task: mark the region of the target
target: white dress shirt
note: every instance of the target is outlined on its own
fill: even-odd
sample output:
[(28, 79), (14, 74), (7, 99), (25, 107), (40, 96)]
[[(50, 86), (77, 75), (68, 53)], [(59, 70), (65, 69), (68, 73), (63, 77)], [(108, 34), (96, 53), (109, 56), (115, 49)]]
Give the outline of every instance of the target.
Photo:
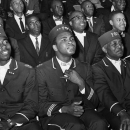
[(86, 33), (82, 32), (84, 33), (79, 33), (74, 31), (75, 34), (81, 43), (84, 48), (84, 36), (86, 36)]
[(121, 75), (121, 60), (119, 59), (118, 61), (114, 60), (111, 59), (107, 57), (110, 61), (115, 67), (119, 72)]
[(22, 29), (20, 23), (20, 19), (18, 18), (22, 18), (22, 21), (25, 29), (25, 16), (23, 14), (22, 17), (18, 17), (17, 15), (14, 15), (14, 17), (20, 29), (22, 33), (26, 33), (24, 32), (22, 32)]
[(1, 84), (3, 84), (6, 74), (8, 70), (9, 68), (10, 70), (10, 66), (12, 59), (10, 59), (8, 63), (3, 66), (0, 66), (0, 78)]
[[(35, 38), (34, 36), (30, 34), (31, 35), (29, 35), (31, 39), (35, 49), (36, 49), (36, 36)], [(38, 38), (39, 48), (40, 51), (41, 43), (42, 35), (40, 34), (37, 38)]]
[(53, 17), (53, 21), (54, 20), (56, 25), (61, 25), (63, 21), (63, 17), (61, 17), (58, 21), (57, 19), (54, 15)]

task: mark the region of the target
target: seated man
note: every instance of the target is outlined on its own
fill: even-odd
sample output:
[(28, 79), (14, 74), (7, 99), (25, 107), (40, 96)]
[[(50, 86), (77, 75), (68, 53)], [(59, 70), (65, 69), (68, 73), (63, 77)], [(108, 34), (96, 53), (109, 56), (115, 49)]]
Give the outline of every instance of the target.
[(105, 25), (103, 19), (95, 17), (94, 16), (94, 8), (93, 4), (89, 1), (84, 1), (81, 5), (82, 12), (83, 12), (87, 20), (88, 24), (87, 28), (88, 30), (89, 31), (94, 33), (98, 35), (99, 36), (100, 36), (105, 33)]
[(55, 25), (65, 24), (69, 24), (68, 18), (67, 20), (63, 15), (64, 11), (63, 4), (61, 0), (52, 0), (51, 2), (51, 6), (50, 11), (51, 9), (52, 14), (49, 18), (42, 22), (43, 27), (43, 31), (42, 29), (44, 35), (48, 36), (53, 27), (57, 26)]
[(49, 41), (47, 36), (42, 36), (41, 33), (41, 23), (38, 18), (34, 15), (28, 15), (30, 16), (26, 17), (26, 26), (28, 31), (28, 35), (24, 38), (20, 40), (18, 40), (18, 45), (20, 53), (20, 61), (27, 64), (32, 65), (30, 66), (35, 67), (43, 62), (44, 62), (52, 58), (54, 54), (54, 50), (53, 52), (52, 46)]
[(101, 100), (101, 105), (100, 110), (102, 110), (102, 113), (106, 118), (110, 124), (113, 130), (129, 130), (130, 128), (130, 86), (129, 88), (130, 82), (130, 63), (126, 61), (123, 61), (121, 58), (123, 54), (123, 46), (120, 35), (114, 30), (112, 30), (108, 32), (99, 37), (99, 41), (101, 45), (103, 50), (106, 54), (106, 57), (102, 59), (103, 60), (97, 63), (98, 64), (93, 65), (94, 84), (94, 88), (95, 92), (97, 92), (100, 102)]
[(91, 87), (93, 86), (91, 74), (91, 69), (90, 65), (86, 63), (82, 63), (72, 58), (72, 54), (74, 54), (75, 53), (76, 45), (73, 35), (72, 31), (70, 30), (69, 26), (65, 25), (58, 25), (52, 29), (49, 35), (49, 39), (53, 44), (53, 48), (56, 54), (57, 55), (50, 60), (46, 62), (45, 62), (36, 68), (36, 72), (39, 89), (39, 115), (41, 123), (43, 128), (50, 130), (57, 130), (61, 129), (70, 130), (86, 130), (87, 128), (93, 130), (106, 130), (108, 129), (105, 120), (102, 119), (94, 109), (97, 105), (98, 103), (98, 99), (96, 95)]
[(24, 4), (23, 4), (22, 0), (11, 0), (10, 3), (10, 7), (14, 14), (14, 16), (10, 18), (6, 21), (6, 27), (5, 29), (7, 36), (11, 37), (17, 40), (21, 39), (25, 37), (26, 37), (26, 33), (25, 22), (25, 17), (23, 12), (24, 8)]
[(72, 12), (69, 18), (70, 22), (69, 22), (72, 29), (74, 33), (77, 46), (75, 54), (72, 56), (82, 62), (86, 62), (90, 64), (91, 65), (101, 60), (104, 56), (104, 54), (98, 41), (98, 36), (95, 34), (91, 32), (85, 30), (85, 29), (87, 25), (86, 19), (85, 18), (82, 12), (78, 11), (73, 11), (75, 12)]
[(10, 57), (11, 51), (11, 47), (6, 37), (3, 32), (4, 32), (2, 28), (0, 26), (0, 92), (0, 119), (0, 130), (27, 130), (42, 130), (39, 125), (39, 124), (36, 120), (36, 116), (38, 109), (38, 99), (37, 90), (38, 92), (37, 86), (35, 80), (35, 70), (34, 70), (29, 66), (15, 60)]

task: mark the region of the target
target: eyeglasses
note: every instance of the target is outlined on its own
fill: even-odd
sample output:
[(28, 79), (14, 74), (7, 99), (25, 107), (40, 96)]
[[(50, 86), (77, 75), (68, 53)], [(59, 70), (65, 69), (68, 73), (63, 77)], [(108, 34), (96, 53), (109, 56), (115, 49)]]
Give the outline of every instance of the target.
[(70, 21), (74, 19), (77, 20), (84, 20), (86, 18), (83, 16), (75, 16), (71, 18)]

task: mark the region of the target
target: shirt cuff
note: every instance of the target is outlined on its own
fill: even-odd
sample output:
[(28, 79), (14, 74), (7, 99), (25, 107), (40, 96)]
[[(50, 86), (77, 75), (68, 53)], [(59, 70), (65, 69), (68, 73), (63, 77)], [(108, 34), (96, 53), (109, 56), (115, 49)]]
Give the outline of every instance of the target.
[(82, 93), (80, 94), (85, 94), (85, 88), (81, 90), (78, 90)]
[(125, 111), (127, 110), (124, 109), (122, 110), (116, 114), (118, 115), (116, 116), (119, 116), (120, 112)]
[(113, 104), (110, 108), (110, 113), (112, 109), (116, 104), (120, 103), (118, 102), (117, 102)]
[(29, 121), (29, 120), (24, 114), (20, 113), (15, 113), (18, 114), (19, 114), (23, 116)]

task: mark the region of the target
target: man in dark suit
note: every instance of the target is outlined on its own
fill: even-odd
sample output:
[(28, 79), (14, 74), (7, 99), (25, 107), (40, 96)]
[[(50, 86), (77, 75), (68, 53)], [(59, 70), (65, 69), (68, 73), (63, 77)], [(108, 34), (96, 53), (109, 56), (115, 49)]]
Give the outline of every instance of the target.
[(75, 54), (74, 53), (73, 57), (78, 59), (80, 61), (87, 62), (91, 64), (93, 64), (101, 60), (104, 56), (104, 54), (98, 41), (98, 36), (95, 34), (88, 31), (84, 31), (86, 27), (87, 24), (84, 16), (82, 12), (76, 11), (75, 11), (70, 15), (69, 19), (70, 21), (70, 25), (72, 28), (74, 33), (77, 46), (77, 48)]
[(89, 1), (84, 1), (81, 5), (81, 9), (85, 16), (87, 20), (89, 26), (88, 27), (88, 31), (92, 32), (98, 35), (99, 36), (100, 36), (105, 33), (105, 25), (103, 19), (92, 16), (94, 15), (94, 8), (93, 4)]
[(42, 24), (43, 26), (43, 31), (42, 29), (44, 35), (48, 36), (50, 31), (51, 31), (51, 29), (57, 25), (64, 24), (69, 24), (68, 19), (66, 19), (63, 15), (64, 10), (63, 5), (61, 1), (62, 0), (53, 0), (51, 3), (51, 8), (50, 9), (52, 13), (52, 16), (51, 16), (47, 19), (45, 21), (44, 20)]
[(24, 4), (23, 4), (22, 0), (11, 0), (10, 7), (13, 12), (14, 12), (14, 16), (10, 18), (6, 21), (6, 29), (5, 29), (7, 36), (11, 37), (16, 39), (16, 40), (24, 38), (26, 35), (25, 21), (25, 17), (23, 13), (24, 8)]
[(38, 88), (35, 81), (35, 70), (33, 70), (31, 66), (18, 62), (10, 57), (11, 51), (11, 47), (4, 33), (3, 28), (0, 27), (0, 92), (1, 90), (0, 97), (0, 129), (3, 130), (30, 130), (28, 129), (35, 130), (42, 130), (39, 125), (39, 124), (36, 120), (36, 115), (38, 111)]
[(86, 63), (82, 63), (72, 58), (72, 54), (74, 54), (76, 49), (76, 45), (71, 29), (66, 25), (58, 25), (53, 28), (50, 33), (49, 36), (51, 43), (53, 43), (53, 48), (56, 54), (56, 56), (36, 68), (36, 72), (39, 89), (39, 102), (40, 106), (39, 113), (40, 118), (43, 128), (47, 128), (49, 130), (57, 130), (61, 129), (70, 130), (84, 130), (88, 129), (95, 130), (108, 130), (107, 125), (105, 121), (100, 117), (96, 111), (94, 111), (94, 106), (92, 106), (98, 104), (98, 99), (96, 95), (92, 89), (91, 88), (93, 84), (92, 81), (91, 73), (91, 69), (90, 65)]
[(36, 16), (32, 15), (29, 15), (26, 19), (26, 25), (28, 30), (28, 34), (26, 38), (19, 40), (18, 39), (18, 43), (20, 54), (20, 61), (24, 63), (28, 64), (34, 67), (35, 67), (45, 61), (50, 60), (48, 59), (52, 58), (53, 51), (52, 46), (49, 42), (47, 37), (41, 35), (41, 24), (39, 20)]
[(106, 118), (110, 124), (111, 128), (114, 130), (129, 130), (130, 128), (130, 86), (129, 88), (130, 82), (130, 63), (127, 61), (123, 61), (121, 58), (123, 54), (123, 46), (120, 35), (114, 30), (112, 30), (108, 32), (99, 37), (99, 41), (101, 45), (103, 50), (106, 54), (106, 57), (102, 59), (103, 60), (94, 65), (93, 66), (94, 85), (94, 89), (97, 93), (99, 98), (101, 102), (102, 109), (102, 113)]

